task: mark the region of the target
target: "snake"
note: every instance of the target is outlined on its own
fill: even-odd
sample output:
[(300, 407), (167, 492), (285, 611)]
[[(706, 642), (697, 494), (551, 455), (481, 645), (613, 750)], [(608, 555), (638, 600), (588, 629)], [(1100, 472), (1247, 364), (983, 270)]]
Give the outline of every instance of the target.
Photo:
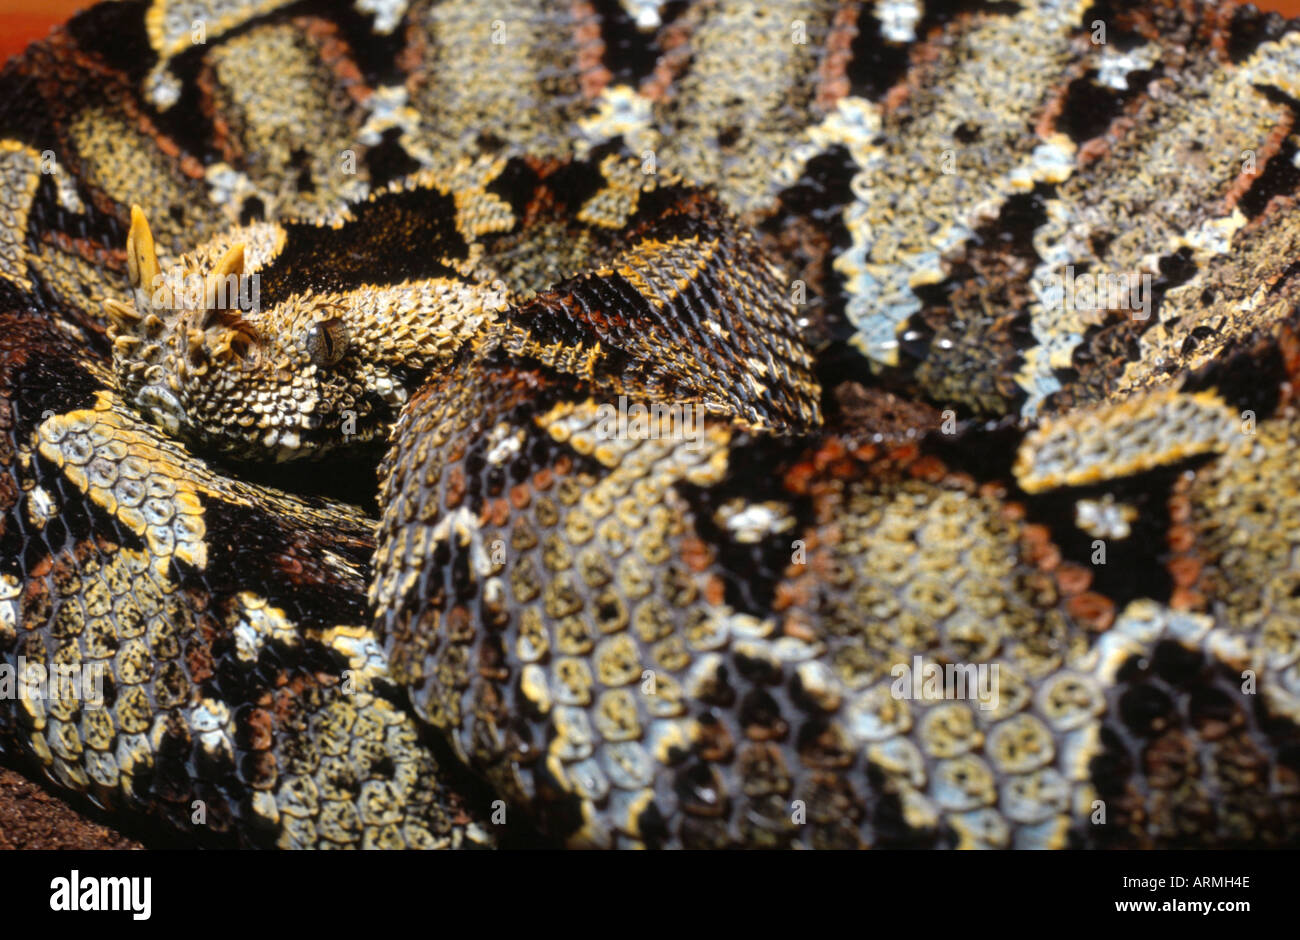
[(1300, 422), (1299, 24), (1230, 1), (982, 0), (117, 0), (86, 9), (0, 69), (0, 761), (158, 844), (271, 848), (1081, 848), (1256, 847), (1300, 844)]

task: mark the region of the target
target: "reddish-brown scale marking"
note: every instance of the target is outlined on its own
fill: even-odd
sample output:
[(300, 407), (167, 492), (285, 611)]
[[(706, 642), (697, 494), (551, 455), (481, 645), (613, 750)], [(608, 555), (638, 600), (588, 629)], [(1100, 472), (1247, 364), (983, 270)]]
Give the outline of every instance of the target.
[(577, 50), (577, 61), (580, 74), (579, 84), (583, 97), (590, 102), (597, 98), (612, 79), (612, 74), (603, 64), (605, 49), (598, 16), (590, 3), (585, 0), (574, 0), (569, 10), (575, 21), (574, 39)]
[(847, 96), (852, 89), (848, 76), (848, 67), (852, 59), (852, 45), (859, 32), (857, 22), (861, 12), (861, 3), (856, 0), (845, 0), (835, 11), (826, 40), (816, 86), (815, 107), (824, 115), (834, 110), (840, 100)]
[(338, 33), (338, 27), (332, 22), (316, 17), (296, 17), (292, 21), (316, 46), (321, 60), (338, 82), (338, 86), (358, 105), (364, 105), (374, 92), (366, 83), (357, 65), (350, 46)]
[[(1295, 115), (1288, 110), (1284, 113), (1270, 132), (1264, 144), (1255, 152), (1255, 172), (1248, 173), (1243, 171), (1238, 175), (1224, 196), (1222, 214), (1228, 214), (1257, 181), (1259, 174), (1264, 172), (1270, 160), (1277, 155), (1291, 133), (1295, 122)], [(1288, 198), (1283, 196), (1273, 198)]]

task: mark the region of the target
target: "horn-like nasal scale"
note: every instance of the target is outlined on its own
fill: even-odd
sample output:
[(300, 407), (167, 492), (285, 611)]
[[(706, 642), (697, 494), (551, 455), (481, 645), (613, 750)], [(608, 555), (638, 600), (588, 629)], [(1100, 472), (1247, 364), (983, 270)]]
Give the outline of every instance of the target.
[(224, 278), (231, 275), (242, 276), (245, 269), (245, 245), (242, 241), (231, 246), (225, 254), (212, 270), (211, 277), (216, 278)]
[(127, 253), (128, 271), (131, 285), (135, 288), (151, 289), (160, 270), (153, 238), (145, 215), (139, 206), (133, 204), (131, 208), (131, 225), (127, 241)]
[(245, 268), (245, 243), (239, 242), (231, 246), (208, 274), (205, 296), (210, 304), (201, 321), (201, 329), (205, 330), (212, 326), (217, 314), (230, 308), (234, 299), (240, 294), (237, 287), (233, 292), (229, 288), (228, 280), (232, 275), (237, 279), (242, 278)]

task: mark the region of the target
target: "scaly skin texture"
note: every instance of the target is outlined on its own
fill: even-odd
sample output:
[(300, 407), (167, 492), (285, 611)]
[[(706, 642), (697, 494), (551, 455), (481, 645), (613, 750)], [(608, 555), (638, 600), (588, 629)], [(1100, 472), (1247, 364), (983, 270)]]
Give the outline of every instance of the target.
[[(134, 305), (107, 302), (115, 368), (120, 384), (140, 411), (171, 434), (211, 450), (247, 457), (289, 460), (383, 439), (411, 391), (462, 354), (475, 359), (498, 347), (623, 394), (700, 406), (757, 430), (784, 432), (818, 425), (818, 387), (776, 271), (714, 201), (700, 192), (641, 180), (636, 163), (609, 156), (596, 167), (575, 163), (537, 177), (524, 162), (497, 162), (490, 173), (535, 176), (528, 190), (537, 198), (566, 199), (589, 263), (605, 262), (569, 279), (558, 269), (543, 270), (478, 238), (505, 228), (528, 243), (541, 223), (511, 225), (511, 205), (493, 192), (453, 194), (417, 181), (353, 207), (334, 227), (257, 225), (236, 229), (181, 258), (177, 277), (162, 272), (145, 214), (135, 207), (126, 249)], [(503, 277), (555, 286), (511, 305)], [(377, 274), (404, 262), (401, 280), (376, 285)], [(618, 310), (603, 310), (613, 295)]]
[[(1300, 28), (1228, 2), (806, 3), (777, 11), (759, 2), (314, 3), (130, 0), (92, 9), (0, 71), (0, 653), (7, 668), (30, 662), (104, 669), (105, 703), (0, 696), (0, 746), (9, 762), (119, 812), (158, 822), (196, 844), (461, 847), (527, 839), (572, 846), (1052, 847), (1257, 846), (1300, 843), (1300, 611), (1295, 604), (1297, 493), (1296, 138)], [(1062, 303), (1052, 290), (1068, 269), (1143, 286)], [(953, 667), (975, 687), (932, 689), (927, 668)]]

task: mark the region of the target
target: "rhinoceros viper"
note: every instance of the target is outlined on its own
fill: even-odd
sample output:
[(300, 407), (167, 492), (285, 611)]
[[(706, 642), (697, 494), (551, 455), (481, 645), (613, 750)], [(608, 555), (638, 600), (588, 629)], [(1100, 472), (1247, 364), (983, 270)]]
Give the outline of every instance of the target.
[[(4, 66), (0, 79), (0, 737), (5, 760), (121, 817), (156, 820), (197, 845), (454, 847), (510, 843), (512, 830), (572, 846), (1146, 846), (1295, 844), (1300, 827), (1300, 468), (1295, 463), (1297, 342), (1300, 29), (1231, 2), (1096, 2), (475, 0), (127, 0), (94, 6)], [(15, 676), (95, 675), (98, 694), (55, 695)]]

